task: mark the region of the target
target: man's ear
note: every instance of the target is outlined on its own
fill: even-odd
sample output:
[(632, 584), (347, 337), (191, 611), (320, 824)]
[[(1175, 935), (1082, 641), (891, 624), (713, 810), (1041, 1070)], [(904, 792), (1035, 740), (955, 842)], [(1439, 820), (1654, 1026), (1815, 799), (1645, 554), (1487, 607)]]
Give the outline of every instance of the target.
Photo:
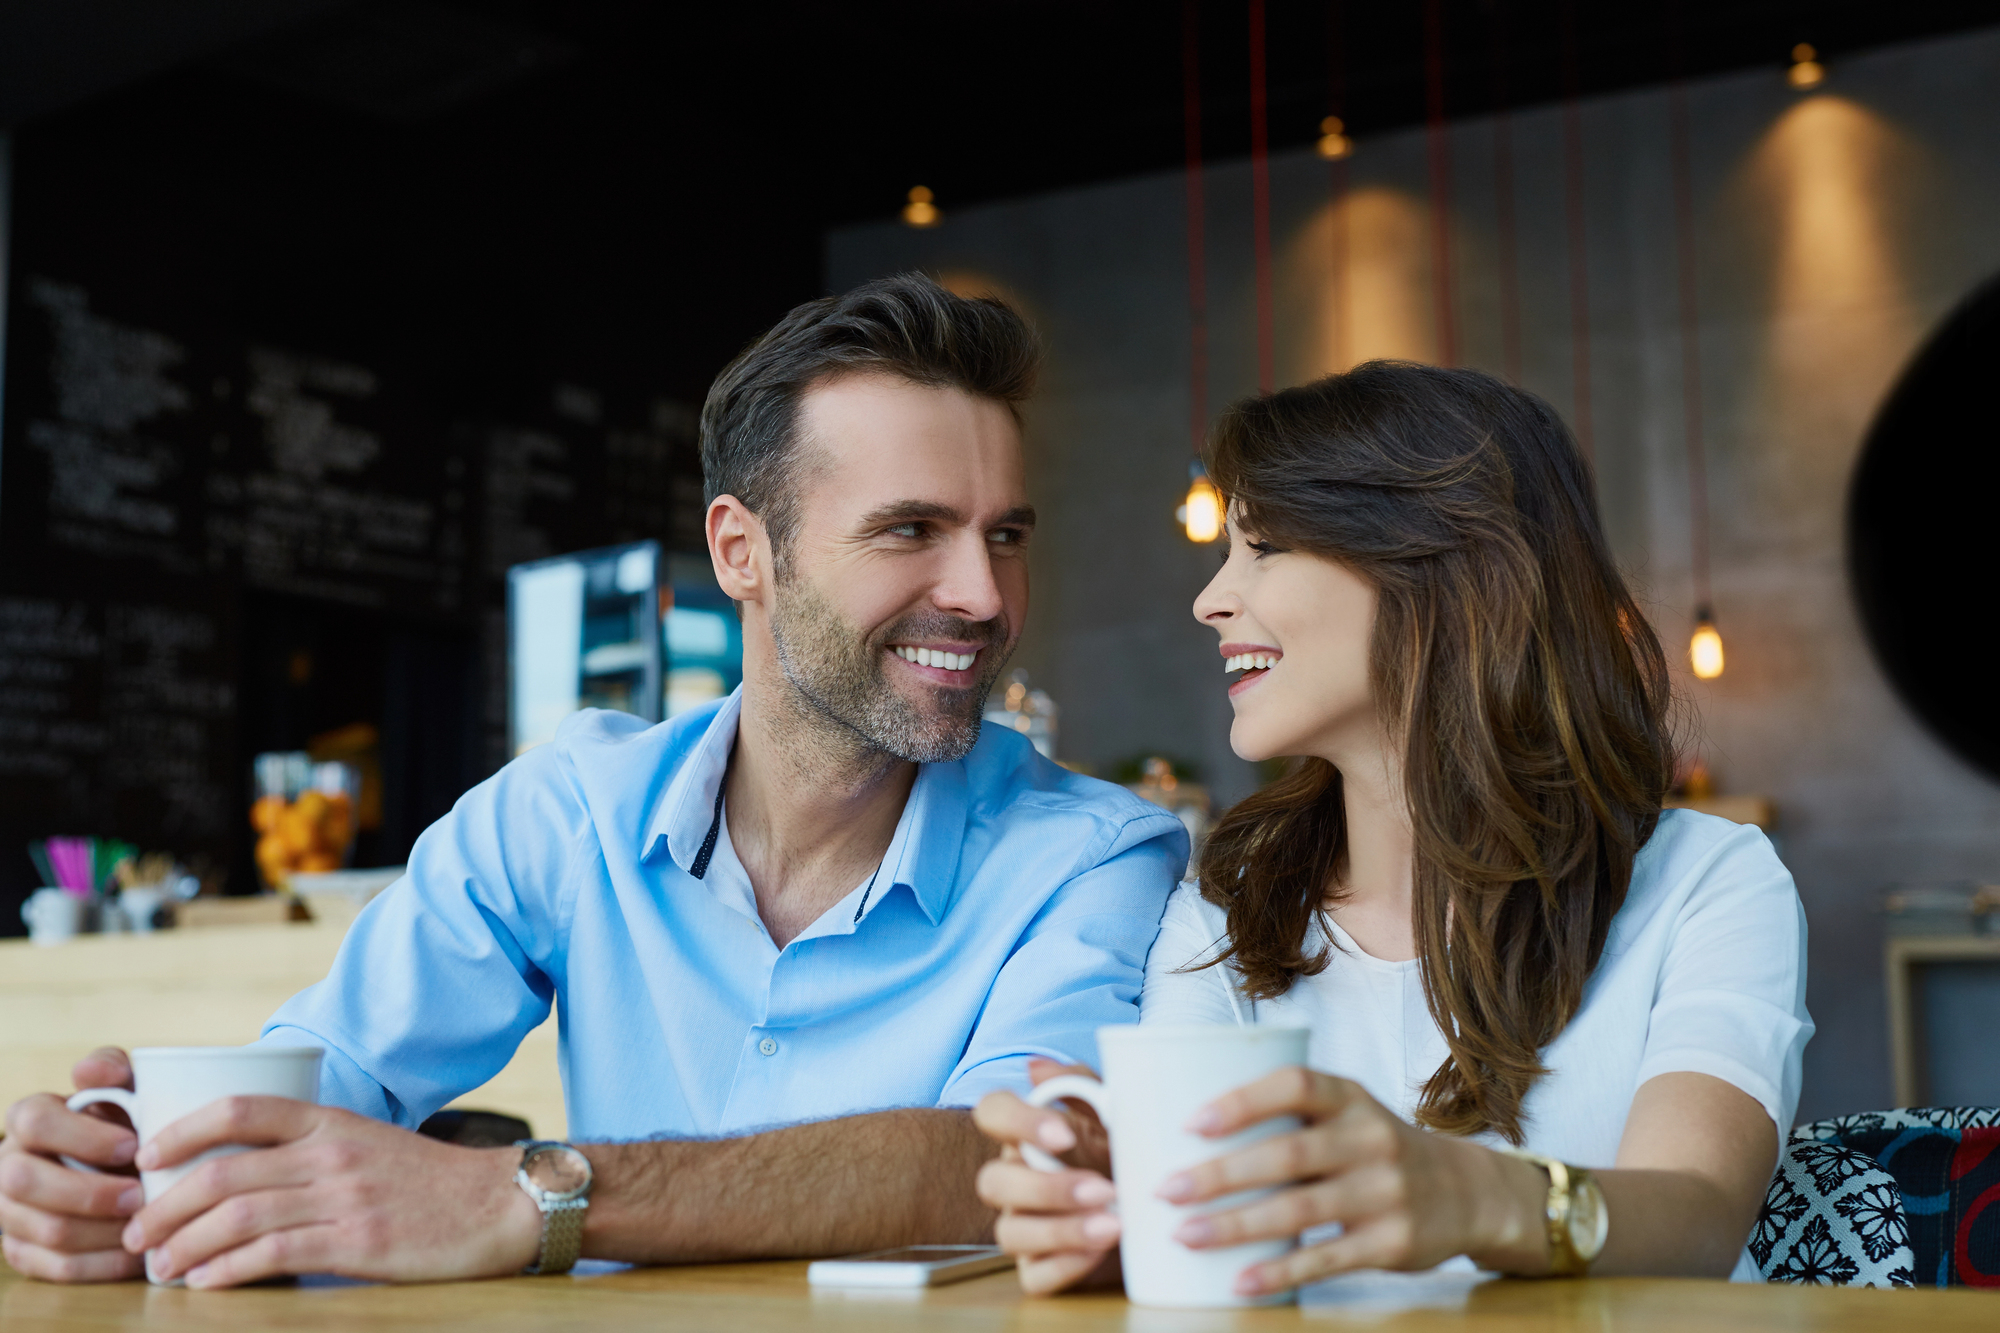
[(724, 494), (712, 501), (706, 513), (706, 535), (714, 572), (722, 591), (737, 602), (759, 602), (768, 589), (771, 577), (770, 547), (766, 531), (760, 519), (735, 496)]

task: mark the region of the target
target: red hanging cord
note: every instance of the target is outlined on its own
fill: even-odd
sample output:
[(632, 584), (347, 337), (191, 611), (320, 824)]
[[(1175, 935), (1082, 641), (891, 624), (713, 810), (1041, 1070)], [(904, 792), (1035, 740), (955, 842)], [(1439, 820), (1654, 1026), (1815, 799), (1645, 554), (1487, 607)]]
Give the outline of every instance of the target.
[(1565, 97), (1564, 102), (1565, 185), (1568, 238), (1574, 393), (1573, 426), (1584, 458), (1594, 461), (1594, 434), (1592, 418), (1588, 267), (1579, 61), (1574, 0), (1565, 0), (1562, 12)]
[(1502, 363), (1507, 380), (1519, 386), (1522, 376), (1522, 325), (1515, 208), (1515, 183), (1508, 72), (1510, 51), (1505, 0), (1496, 0), (1491, 15), (1491, 55), (1494, 96), (1494, 167), (1497, 263), (1500, 283)]
[[(1348, 222), (1343, 205), (1349, 184), (1348, 160), (1345, 156), (1329, 161), (1329, 253), (1333, 328), (1331, 369), (1344, 370), (1349, 366), (1349, 294), (1347, 276)], [(1342, 122), (1340, 133), (1348, 133), (1345, 124), (1346, 73), (1340, 0), (1333, 0), (1328, 9), (1329, 85), (1329, 114)]]
[(1442, 0), (1426, 0), (1424, 9), (1427, 88), (1427, 136), (1431, 213), (1433, 285), (1439, 364), (1450, 365), (1457, 363), (1455, 304), (1453, 297), (1450, 229), (1450, 194), (1451, 170), (1449, 142), (1445, 110)]
[(1264, 0), (1250, 0), (1249, 17), (1252, 190), (1259, 392), (1271, 393), (1275, 386), (1274, 355), (1274, 330), (1269, 179), (1265, 7)]
[(1207, 425), (1207, 320), (1204, 225), (1205, 217), (1201, 143), (1202, 135), (1199, 65), (1199, 0), (1183, 0), (1184, 117), (1190, 330), (1190, 424), (1192, 453), (1201, 456)]
[(1681, 72), (1679, 13), (1675, 7), (1674, 76), (1669, 88), (1670, 143), (1679, 275), (1679, 325), (1682, 359), (1684, 428), (1689, 477), (1690, 559), (1697, 620), (1712, 617), (1709, 554), (1710, 537), (1704, 427), (1701, 391), (1697, 277), (1690, 127), (1686, 88)]

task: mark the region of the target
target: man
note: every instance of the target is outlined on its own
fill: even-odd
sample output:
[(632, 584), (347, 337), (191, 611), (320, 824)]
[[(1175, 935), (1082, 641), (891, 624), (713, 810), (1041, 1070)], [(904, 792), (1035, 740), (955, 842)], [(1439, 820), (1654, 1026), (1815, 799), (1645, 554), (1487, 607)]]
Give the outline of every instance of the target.
[[(652, 728), (620, 713), (586, 712), (463, 798), (414, 848), (408, 875), (361, 914), (326, 980), (281, 1007), (262, 1040), (323, 1046), (322, 1107), (271, 1098), (225, 1099), (136, 1145), (131, 1132), (40, 1095), (13, 1106), (0, 1156), (0, 1222), (7, 1260), (31, 1276), (78, 1281), (134, 1277), (147, 1250), (154, 1275), (211, 1288), (304, 1271), (414, 1281), (564, 1268), (579, 1254), (644, 1263), (852, 1252), (911, 1242), (977, 1241), (991, 1232), (972, 1180), (988, 1151), (965, 1109), (991, 1088), (1022, 1084), (1027, 1059), (1089, 1060), (1096, 1025), (1133, 1020), (1145, 956), (1187, 846), (1178, 821), (1113, 787), (1063, 773), (1010, 732), (979, 729), (984, 699), (1017, 641), (1029, 599), (1025, 546), (1032, 529), (1017, 416), (1036, 369), (1032, 335), (1004, 304), (960, 299), (913, 275), (800, 307), (721, 374), (702, 414), (708, 545), (716, 575), (744, 617), (744, 688), (719, 704)], [(415, 1134), (425, 1116), (498, 1071), (555, 1000), (562, 1010), (562, 1067), (574, 1145), (472, 1150)], [(207, 1163), (143, 1209), (135, 1181), (66, 1168), (59, 1153), (108, 1167), (173, 1165), (224, 1142), (257, 1148)], [(123, 1053), (105, 1050), (77, 1066), (79, 1086), (128, 1081)]]

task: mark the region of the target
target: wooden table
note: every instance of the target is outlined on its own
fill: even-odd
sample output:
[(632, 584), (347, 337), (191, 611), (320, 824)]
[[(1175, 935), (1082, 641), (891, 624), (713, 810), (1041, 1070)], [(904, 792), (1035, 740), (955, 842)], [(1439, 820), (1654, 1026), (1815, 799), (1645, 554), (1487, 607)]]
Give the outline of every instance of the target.
[(552, 1330), (748, 1333), (801, 1327), (978, 1333), (985, 1330), (1115, 1331), (1119, 1333), (1202, 1333), (1343, 1325), (1410, 1331), (1645, 1330), (1651, 1333), (1727, 1333), (1766, 1329), (1802, 1333), (1922, 1329), (1939, 1333), (2000, 1328), (2000, 1292), (1926, 1289), (1895, 1291), (1768, 1286), (1668, 1279), (1466, 1282), (1366, 1274), (1349, 1290), (1333, 1284), (1303, 1307), (1231, 1312), (1145, 1310), (1105, 1295), (1024, 1299), (1009, 1272), (904, 1297), (816, 1292), (806, 1285), (804, 1263), (785, 1263), (618, 1271), (570, 1278), (533, 1278), (415, 1287), (308, 1284), (206, 1293), (151, 1288), (139, 1283), (63, 1288), (19, 1279), (0, 1263), (0, 1328), (7, 1333), (84, 1333), (88, 1330), (170, 1330), (180, 1333), (243, 1329), (332, 1330), (478, 1330), (482, 1333)]

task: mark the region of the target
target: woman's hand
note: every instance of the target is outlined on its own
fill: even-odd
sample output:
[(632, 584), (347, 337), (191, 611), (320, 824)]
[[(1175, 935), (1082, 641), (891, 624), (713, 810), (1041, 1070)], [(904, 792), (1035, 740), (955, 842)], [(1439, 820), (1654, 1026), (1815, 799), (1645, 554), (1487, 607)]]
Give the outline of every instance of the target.
[(1298, 1235), (1309, 1228), (1336, 1221), (1344, 1228), (1339, 1236), (1243, 1271), (1235, 1287), (1241, 1295), (1256, 1295), (1283, 1290), (1338, 1273), (1363, 1268), (1421, 1270), (1463, 1253), (1489, 1266), (1520, 1274), (1547, 1271), (1546, 1237), (1540, 1215), (1547, 1182), (1535, 1166), (1462, 1140), (1427, 1133), (1403, 1121), (1350, 1081), (1292, 1066), (1217, 1099), (1196, 1115), (1187, 1128), (1212, 1138), (1228, 1135), (1277, 1116), (1296, 1116), (1303, 1126), (1171, 1176), (1160, 1185), (1160, 1197), (1184, 1206), (1250, 1189), (1280, 1186), (1278, 1192), (1238, 1208), (1188, 1219), (1174, 1235), (1190, 1248), (1209, 1248)]
[[(977, 1128), (1003, 1146), (1002, 1156), (985, 1164), (976, 1179), (979, 1199), (1000, 1212), (995, 1242), (1016, 1258), (1021, 1285), (1029, 1294), (1046, 1294), (1076, 1286), (1116, 1285), (1120, 1275), (1118, 1259), (1119, 1219), (1107, 1209), (1116, 1195), (1111, 1182), (1108, 1138), (1089, 1106), (1033, 1108), (1009, 1092), (994, 1092), (983, 1098), (973, 1113)], [(1046, 1174), (1027, 1165), (1018, 1147), (1025, 1140), (1066, 1158), (1072, 1169)], [(1063, 1073), (1094, 1074), (1090, 1070), (1038, 1059), (1030, 1061), (1029, 1075), (1036, 1085)]]

